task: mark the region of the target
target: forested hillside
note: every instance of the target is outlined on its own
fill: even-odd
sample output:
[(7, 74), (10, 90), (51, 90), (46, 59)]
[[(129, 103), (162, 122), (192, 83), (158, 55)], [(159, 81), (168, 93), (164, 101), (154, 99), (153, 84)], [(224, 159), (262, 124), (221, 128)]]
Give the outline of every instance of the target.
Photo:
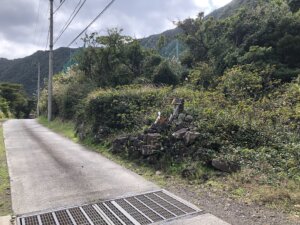
[[(113, 153), (168, 174), (178, 174), (185, 178), (221, 187), (236, 197), (240, 197), (252, 202), (282, 207), (288, 211), (300, 214), (299, 210), (296, 206), (300, 200), (300, 136), (300, 11), (295, 1), (278, 0), (259, 1), (253, 5), (245, 5), (226, 18), (205, 18), (201, 12), (196, 19), (187, 19), (178, 23), (178, 29), (182, 30), (180, 38), (188, 50), (178, 59), (161, 57), (158, 50), (144, 48), (139, 41), (123, 35), (119, 29), (111, 29), (106, 36), (91, 35), (86, 41), (87, 46), (78, 57), (78, 64), (68, 71), (56, 75), (54, 81), (54, 111), (55, 117), (76, 123), (76, 133), (81, 140), (111, 147)], [(46, 114), (47, 100), (47, 89), (44, 89), (39, 109)]]
[[(40, 62), (41, 66), (41, 76), (42, 86), (44, 83), (44, 79), (48, 77), (49, 59), (47, 51), (38, 51), (32, 55), (24, 58), (9, 60), (2, 58), (0, 60), (0, 81), (3, 82), (17, 83), (23, 85), (27, 93), (31, 95), (36, 93), (37, 83), (37, 63)], [(67, 64), (70, 59), (70, 57), (74, 54), (75, 50), (67, 48), (60, 48), (54, 51), (55, 60), (54, 61), (54, 72), (57, 73), (61, 71)]]
[(234, 14), (238, 10), (243, 7), (249, 9), (247, 10), (251, 10), (255, 8), (259, 2), (262, 2), (259, 0), (233, 0), (228, 4), (216, 10), (209, 15), (217, 19), (223, 19)]

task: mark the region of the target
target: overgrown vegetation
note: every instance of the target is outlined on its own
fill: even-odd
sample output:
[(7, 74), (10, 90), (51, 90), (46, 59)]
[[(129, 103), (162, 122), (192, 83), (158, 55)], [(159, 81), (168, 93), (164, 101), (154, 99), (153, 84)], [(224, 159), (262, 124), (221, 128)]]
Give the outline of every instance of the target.
[(0, 129), (0, 182), (0, 216), (5, 216), (10, 214), (11, 212), (11, 206), (10, 189), (9, 178), (8, 169), (6, 161), (6, 157), (5, 150), (3, 135), (2, 121), (1, 120)]
[(34, 101), (29, 98), (25, 92), (22, 85), (10, 83), (0, 83), (0, 119), (13, 117), (18, 118), (28, 118), (34, 106)]
[[(169, 133), (162, 133), (161, 148), (150, 161), (142, 155), (125, 148), (119, 155), (128, 160), (137, 160), (156, 170), (161, 170), (170, 174), (184, 174), (188, 179), (209, 184), (220, 184), (234, 196), (239, 197), (251, 196), (251, 200), (262, 204), (283, 205), (299, 214), (300, 166), (300, 48), (300, 11), (291, 1), (279, 0), (271, 0), (255, 4), (255, 8), (243, 8), (226, 18), (222, 19), (205, 18), (201, 12), (196, 19), (188, 19), (177, 24), (183, 31), (181, 38), (189, 49), (180, 60), (162, 58), (155, 50), (143, 49), (137, 41), (122, 35), (120, 30), (110, 29), (107, 36), (99, 36), (95, 33), (85, 38), (87, 47), (77, 59), (79, 64), (65, 73), (57, 74), (54, 81), (54, 115), (64, 120), (74, 121), (77, 135), (81, 139), (95, 144), (99, 143), (108, 146), (115, 137), (127, 134), (138, 135), (144, 132), (154, 122), (158, 111), (167, 119), (172, 111), (171, 102), (174, 97), (185, 99), (185, 113), (191, 116), (193, 125), (199, 135), (196, 141), (188, 147), (181, 141), (168, 142), (171, 138)], [(231, 175), (217, 171), (211, 166), (214, 159), (237, 163), (242, 169)], [(40, 107), (46, 113), (46, 100), (47, 90), (44, 90)], [(260, 189), (265, 188), (271, 192), (269, 196)]]

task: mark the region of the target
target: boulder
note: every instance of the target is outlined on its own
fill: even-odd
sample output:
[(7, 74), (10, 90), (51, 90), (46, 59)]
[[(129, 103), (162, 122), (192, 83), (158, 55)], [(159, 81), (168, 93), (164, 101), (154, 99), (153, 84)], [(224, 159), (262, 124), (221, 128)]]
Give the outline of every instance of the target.
[(184, 141), (186, 145), (190, 145), (194, 143), (200, 135), (200, 133), (199, 132), (191, 131), (187, 131), (184, 136)]
[(94, 136), (94, 142), (99, 143), (104, 140), (105, 140), (105, 139), (110, 133), (110, 129), (108, 127), (104, 126), (100, 126), (97, 130), (97, 132)]
[(160, 133), (164, 131), (168, 128), (168, 124), (167, 122), (165, 123), (161, 123), (153, 124), (150, 126), (151, 127), (147, 129), (143, 132), (146, 133)]
[(188, 131), (188, 129), (187, 128), (183, 128), (173, 133), (172, 136), (176, 139), (183, 139), (185, 135)]
[(131, 136), (128, 141), (127, 147), (128, 155), (131, 156), (135, 155), (139, 155), (141, 146), (144, 144), (143, 140), (140, 140), (139, 137), (133, 136)]
[(192, 122), (194, 120), (193, 116), (189, 115), (188, 115), (184, 118), (185, 122), (191, 123), (189, 122)]
[(129, 137), (119, 137), (115, 139), (112, 144), (112, 152), (114, 153), (118, 153), (124, 151), (126, 148), (127, 142), (128, 144)]
[(106, 126), (99, 126), (98, 128), (98, 132), (96, 132), (102, 135), (106, 136), (110, 134), (110, 128)]
[(129, 140), (129, 144), (132, 146), (136, 148), (140, 146), (143, 142), (142, 140), (141, 140), (137, 137), (130, 137)]
[(158, 133), (149, 133), (144, 135), (144, 140), (147, 145), (154, 145), (160, 143), (161, 139), (161, 135)]
[(163, 173), (162, 172), (158, 170), (159, 171), (156, 171), (155, 175), (159, 176)]
[(158, 160), (158, 158), (157, 154), (152, 154), (154, 155), (147, 156), (146, 160), (148, 164), (153, 165), (157, 164)]
[(213, 159), (212, 162), (212, 166), (217, 169), (223, 172), (231, 173), (234, 172), (238, 172), (236, 171), (240, 170), (240, 165), (238, 163), (234, 162), (230, 162), (220, 159)]
[(157, 148), (155, 146), (151, 145), (144, 145), (142, 146), (141, 147), (141, 154), (144, 156), (148, 156), (153, 155), (156, 151), (157, 153)]
[(84, 127), (85, 129), (85, 125), (86, 124), (82, 123), (78, 125), (77, 124), (76, 130), (76, 134), (79, 138), (80, 140), (84, 140), (86, 137), (86, 133)]
[(196, 168), (195, 168), (192, 166), (189, 167), (182, 170), (181, 175), (183, 178), (191, 179), (195, 179), (197, 174), (197, 172)]
[(181, 112), (178, 116), (178, 121), (183, 122), (186, 116), (186, 114), (182, 113)]

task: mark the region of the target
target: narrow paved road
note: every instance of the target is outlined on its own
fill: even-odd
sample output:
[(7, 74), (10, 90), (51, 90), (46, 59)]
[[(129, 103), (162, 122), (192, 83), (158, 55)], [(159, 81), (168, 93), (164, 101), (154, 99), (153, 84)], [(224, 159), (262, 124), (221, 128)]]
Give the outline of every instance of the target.
[[(138, 175), (120, 166), (97, 153), (89, 150), (57, 134), (42, 126), (34, 120), (10, 120), (4, 123), (4, 135), (11, 185), (13, 212), (18, 215), (46, 210), (62, 208), (113, 199), (120, 197), (141, 194), (147, 192), (159, 190), (157, 186), (152, 183), (147, 181)], [(202, 214), (191, 217), (187, 216), (180, 219), (171, 221), (165, 224), (174, 225), (184, 225), (188, 224), (193, 225), (230, 225), (211, 214), (203, 212)]]
[(99, 154), (88, 150), (81, 146), (53, 132), (37, 123), (35, 120), (10, 120), (4, 123), (4, 133), (12, 191), (12, 203), (14, 213), (19, 214), (48, 209), (89, 203), (93, 201), (110, 199), (124, 195), (141, 193), (158, 189), (157, 186), (145, 180), (141, 177), (105, 158)]

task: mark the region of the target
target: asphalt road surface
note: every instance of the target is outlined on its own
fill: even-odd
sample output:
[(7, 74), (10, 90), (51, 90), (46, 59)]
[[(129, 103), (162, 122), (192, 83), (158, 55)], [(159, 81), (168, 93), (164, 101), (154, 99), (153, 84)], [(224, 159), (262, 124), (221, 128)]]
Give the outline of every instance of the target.
[[(151, 191), (159, 190), (160, 188), (136, 174), (107, 159), (100, 154), (89, 150), (78, 144), (47, 129), (34, 120), (8, 120), (3, 125), (5, 142), (11, 185), (13, 211), (17, 215), (46, 210), (79, 205), (117, 198), (119, 197), (139, 194)], [(228, 224), (210, 214), (205, 214), (195, 217), (174, 221), (169, 224), (204, 224), (225, 225)]]
[(141, 193), (158, 189), (156, 185), (147, 181), (141, 177), (109, 160), (97, 153), (90, 151), (79, 145), (53, 132), (37, 123), (35, 120), (11, 120), (4, 123), (4, 134), (11, 182), (13, 210), (16, 214), (20, 214), (54, 208), (89, 203), (93, 201), (109, 199), (127, 194)]

